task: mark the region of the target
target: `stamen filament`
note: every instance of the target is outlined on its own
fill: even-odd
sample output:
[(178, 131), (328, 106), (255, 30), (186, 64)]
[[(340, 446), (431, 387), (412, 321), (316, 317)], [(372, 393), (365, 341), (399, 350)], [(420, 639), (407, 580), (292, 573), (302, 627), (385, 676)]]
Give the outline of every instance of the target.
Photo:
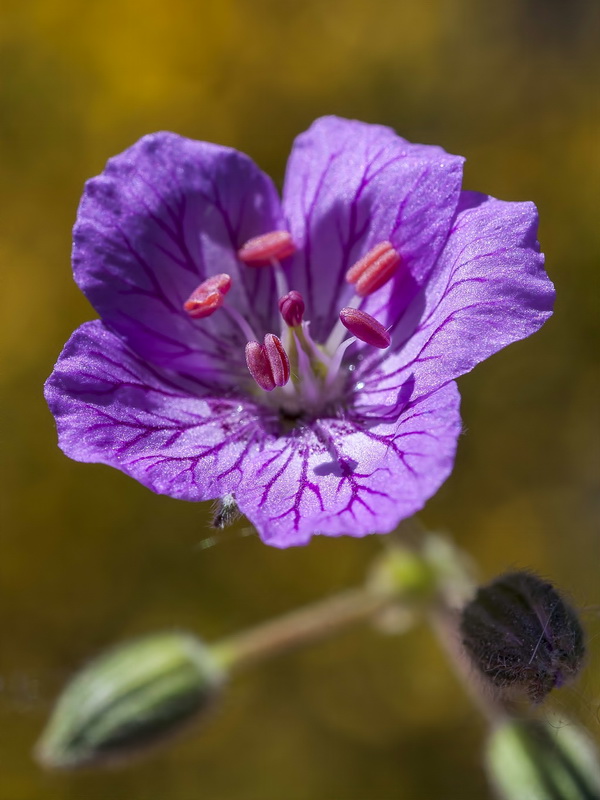
[(344, 355), (349, 346), (356, 341), (356, 337), (353, 336), (345, 340), (337, 347), (330, 364), (325, 384), (325, 387), (328, 388), (333, 385), (338, 376)]
[[(324, 346), (325, 350), (329, 353), (334, 354), (347, 335), (348, 331), (339, 318), (338, 319), (329, 336)], [(349, 308), (358, 308), (364, 299), (356, 295), (354, 295), (351, 299), (347, 306)]]
[(289, 289), (284, 271), (279, 260), (271, 257), (270, 261), (274, 271), (277, 293), (279, 297), (281, 297), (289, 293)]
[(298, 361), (298, 377), (301, 388), (301, 394), (311, 403), (317, 402), (319, 395), (319, 386), (311, 364), (310, 358), (303, 346), (297, 330), (292, 331), (296, 348), (296, 353)]
[(258, 339), (252, 328), (245, 318), (233, 307), (229, 305), (224, 305), (223, 309), (238, 326), (243, 333), (246, 340), (250, 341)]

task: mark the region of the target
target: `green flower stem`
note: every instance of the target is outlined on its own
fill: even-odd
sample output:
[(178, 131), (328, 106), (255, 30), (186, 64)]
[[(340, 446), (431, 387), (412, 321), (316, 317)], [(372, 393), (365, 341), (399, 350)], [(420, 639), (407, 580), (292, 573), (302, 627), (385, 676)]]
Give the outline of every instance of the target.
[(468, 557), (449, 540), (430, 533), (422, 532), (422, 551), (436, 576), (437, 596), (428, 609), (428, 619), (435, 635), (465, 693), (488, 722), (495, 725), (503, 721), (506, 717), (507, 709), (496, 694), (490, 691), (482, 678), (473, 668), (464, 650), (460, 628), (460, 612), (475, 592), (474, 565)]
[(371, 569), (365, 585), (327, 598), (216, 643), (211, 648), (214, 657), (224, 670), (231, 671), (242, 669), (278, 654), (328, 637), (340, 630), (356, 623), (384, 619), (384, 612), (422, 613), (429, 621), (453, 669), (468, 695), (486, 719), (495, 725), (505, 719), (508, 709), (484, 684), (481, 678), (473, 669), (463, 650), (459, 628), (459, 610), (469, 600), (474, 588), (471, 565), (463, 553), (447, 540), (432, 534), (424, 534), (421, 538), (418, 548), (412, 549), (396, 541), (386, 547)]
[(444, 602), (443, 598), (431, 611), (429, 617), (432, 628), (455, 674), (462, 686), (466, 694), (489, 723), (496, 725), (505, 719), (507, 709), (500, 701), (484, 684), (482, 679), (473, 669), (465, 654), (459, 629), (459, 613)]
[(227, 670), (236, 670), (297, 647), (325, 638), (350, 625), (371, 619), (391, 605), (396, 599), (394, 595), (379, 594), (368, 588), (359, 587), (325, 599), (265, 623), (247, 631), (241, 632), (213, 645), (212, 650), (213, 657)]

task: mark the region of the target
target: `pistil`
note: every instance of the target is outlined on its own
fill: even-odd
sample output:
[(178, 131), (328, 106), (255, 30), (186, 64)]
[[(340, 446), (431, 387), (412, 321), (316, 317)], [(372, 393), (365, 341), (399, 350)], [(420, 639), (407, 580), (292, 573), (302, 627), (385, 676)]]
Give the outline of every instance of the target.
[(293, 290), (280, 297), (278, 304), (281, 315), (285, 323), (290, 327), (298, 327), (302, 322), (305, 309), (305, 304), (302, 295), (297, 291)]
[(186, 312), (194, 319), (205, 318), (221, 308), (240, 329), (247, 341), (245, 352), (247, 367), (256, 384), (267, 393), (275, 391), (269, 403), (285, 413), (294, 416), (318, 413), (322, 408), (339, 401), (345, 392), (346, 370), (342, 367), (347, 349), (357, 340), (382, 350), (390, 345), (390, 334), (375, 318), (358, 308), (364, 298), (389, 282), (400, 262), (400, 257), (389, 241), (380, 242), (346, 272), (346, 279), (355, 285), (356, 293), (345, 308), (341, 310), (338, 321), (323, 346), (313, 341), (309, 331), (309, 322), (304, 320), (305, 302), (300, 292), (288, 289), (287, 280), (280, 261), (295, 252), (295, 245), (287, 231), (274, 231), (251, 239), (238, 252), (238, 258), (249, 267), (272, 267), (279, 298), (278, 305), (281, 317), (281, 337), (268, 333), (261, 344), (250, 324), (232, 304), (224, 305), (224, 297), (231, 288), (232, 278), (224, 273), (208, 278), (192, 293), (184, 305)]

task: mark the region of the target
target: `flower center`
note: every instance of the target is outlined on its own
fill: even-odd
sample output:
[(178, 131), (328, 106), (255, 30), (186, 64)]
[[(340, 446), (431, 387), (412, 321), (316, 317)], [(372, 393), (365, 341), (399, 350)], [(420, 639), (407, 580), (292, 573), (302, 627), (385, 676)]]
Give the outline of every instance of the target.
[(280, 261), (296, 252), (296, 248), (288, 231), (275, 231), (250, 239), (237, 253), (239, 260), (249, 268), (269, 268), (273, 270), (279, 297), (278, 305), (281, 319), (279, 335), (267, 332), (261, 345), (248, 323), (234, 307), (224, 304), (225, 296), (231, 287), (232, 279), (228, 274), (213, 275), (198, 286), (184, 304), (184, 310), (196, 320), (212, 315), (221, 307), (241, 329), (248, 340), (245, 350), (246, 361), (255, 392), (259, 392), (262, 400), (289, 418), (312, 417), (329, 413), (339, 406), (350, 389), (349, 379), (353, 366), (344, 362), (345, 352), (351, 344), (359, 340), (372, 347), (384, 349), (390, 345), (390, 334), (378, 320), (359, 308), (362, 300), (382, 287), (392, 278), (401, 262), (400, 256), (390, 242), (384, 241), (374, 247), (347, 271), (346, 280), (355, 286), (355, 295), (348, 306), (342, 309), (327, 341), (319, 345), (310, 335), (310, 322), (304, 319), (306, 306), (301, 293), (289, 287)]

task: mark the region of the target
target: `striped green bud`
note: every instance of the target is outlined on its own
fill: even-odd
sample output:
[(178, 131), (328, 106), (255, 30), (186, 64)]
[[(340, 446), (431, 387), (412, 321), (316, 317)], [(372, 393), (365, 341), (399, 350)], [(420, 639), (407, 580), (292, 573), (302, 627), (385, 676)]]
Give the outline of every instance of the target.
[(497, 727), (490, 737), (486, 757), (490, 778), (501, 800), (597, 800), (600, 796), (600, 764), (594, 746), (584, 733), (573, 724), (563, 724), (554, 728), (550, 724), (529, 720), (512, 720), (503, 723)]
[(174, 631), (153, 634), (120, 645), (93, 660), (66, 687), (59, 699), (36, 750), (36, 757), (42, 765), (51, 768), (70, 768), (124, 759), (142, 748), (159, 743), (165, 737), (178, 731), (184, 724), (208, 709), (218, 695), (225, 676), (209, 648), (191, 634)]

